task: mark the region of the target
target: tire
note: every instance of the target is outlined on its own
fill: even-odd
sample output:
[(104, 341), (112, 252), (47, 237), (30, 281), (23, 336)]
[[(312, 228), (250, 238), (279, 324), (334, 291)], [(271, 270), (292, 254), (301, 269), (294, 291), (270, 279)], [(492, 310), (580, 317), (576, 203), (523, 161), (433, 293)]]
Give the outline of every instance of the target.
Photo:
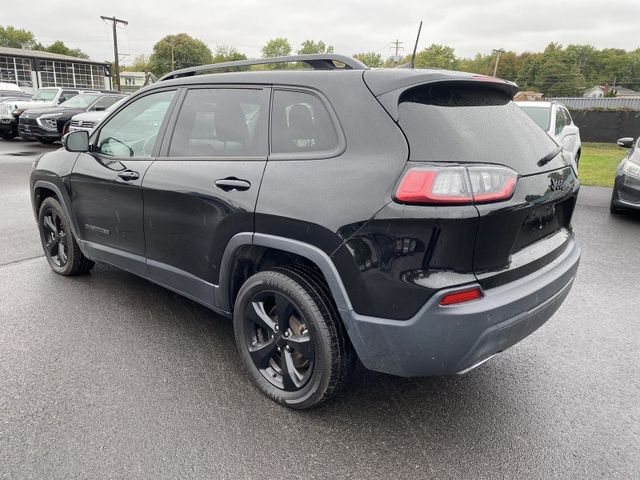
[[(319, 276), (304, 267), (293, 266), (277, 268), (257, 273), (249, 278), (240, 289), (234, 308), (233, 322), (236, 344), (245, 367), (257, 388), (276, 402), (294, 409), (307, 409), (315, 407), (328, 400), (339, 392), (346, 384), (355, 362), (355, 353), (326, 286)], [(285, 315), (278, 315), (282, 310), (286, 311)]]
[(94, 267), (94, 262), (86, 257), (81, 251), (74, 237), (70, 227), (70, 221), (57, 199), (48, 196), (43, 202), (39, 210), (38, 225), (42, 244), (46, 259), (54, 272), (66, 276), (76, 275), (89, 272)]
[(621, 208), (614, 205), (612, 201), (610, 204), (610, 213), (614, 215), (618, 215), (626, 213), (625, 212), (625, 210)]
[(581, 155), (581, 151), (578, 151), (575, 158), (576, 167), (578, 168), (579, 167), (579, 163)]
[(616, 215), (617, 215), (621, 214), (625, 212), (625, 209), (614, 205), (614, 203), (615, 189), (612, 194), (612, 196), (609, 209), (611, 214)]
[(5, 140), (12, 140), (16, 135), (12, 132), (10, 132), (0, 131), (0, 138), (4, 139)]

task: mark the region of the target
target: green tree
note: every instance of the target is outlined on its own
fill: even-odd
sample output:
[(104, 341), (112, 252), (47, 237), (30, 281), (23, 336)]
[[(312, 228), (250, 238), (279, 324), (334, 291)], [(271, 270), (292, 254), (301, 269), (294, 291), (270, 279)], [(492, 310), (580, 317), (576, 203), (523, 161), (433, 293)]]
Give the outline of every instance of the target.
[(58, 54), (71, 56), (79, 58), (83, 58), (87, 59), (90, 57), (79, 49), (73, 49), (66, 46), (62, 41), (58, 40), (53, 43), (47, 47), (44, 48), (45, 51)]
[(17, 29), (9, 25), (5, 27), (0, 25), (0, 47), (19, 48), (25, 48), (34, 49), (39, 45), (36, 41), (33, 33), (30, 31), (22, 29)]
[(246, 60), (247, 56), (231, 46), (225, 45), (218, 45), (215, 50), (213, 58), (213, 63), (218, 63), (232, 61)]
[(163, 38), (154, 45), (152, 54), (149, 59), (149, 70), (157, 76), (161, 76), (173, 70), (212, 63), (213, 59), (212, 53), (208, 46), (201, 40), (193, 38), (185, 33), (181, 33), (173, 35), (168, 35)]
[[(424, 68), (433, 67), (449, 69), (455, 69), (458, 63), (458, 59), (453, 48), (444, 45), (432, 44), (432, 45), (417, 53), (415, 63), (415, 68)], [(410, 62), (410, 57), (406, 60)]]
[(263, 58), (267, 58), (281, 56), (287, 56), (291, 54), (291, 46), (288, 40), (285, 38), (279, 37), (281, 38), (270, 39), (267, 43), (262, 49), (262, 54)]
[(352, 56), (369, 67), (375, 68), (382, 67), (384, 63), (381, 55), (375, 52), (367, 52), (363, 53), (357, 53)]
[(121, 66), (121, 71), (140, 72), (147, 72), (149, 69), (149, 57), (145, 55), (140, 55), (135, 57), (130, 65)]
[(334, 47), (330, 45), (327, 45), (322, 41), (315, 42), (314, 40), (305, 40), (302, 44), (300, 49), (296, 52), (299, 54), (311, 54), (334, 53)]

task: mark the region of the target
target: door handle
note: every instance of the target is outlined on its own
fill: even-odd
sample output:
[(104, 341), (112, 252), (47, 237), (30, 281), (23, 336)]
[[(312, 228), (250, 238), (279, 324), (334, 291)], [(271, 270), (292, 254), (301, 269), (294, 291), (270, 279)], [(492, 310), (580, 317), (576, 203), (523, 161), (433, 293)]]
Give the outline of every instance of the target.
[(140, 173), (129, 170), (124, 170), (126, 171), (122, 171), (117, 174), (120, 178), (126, 181), (129, 181), (138, 179), (140, 175), (138, 174)]
[(219, 179), (215, 181), (215, 185), (219, 188), (225, 191), (234, 191), (232, 190), (243, 191), (247, 190), (251, 187), (251, 183), (248, 181), (243, 179), (239, 179), (235, 177), (228, 177), (223, 179)]

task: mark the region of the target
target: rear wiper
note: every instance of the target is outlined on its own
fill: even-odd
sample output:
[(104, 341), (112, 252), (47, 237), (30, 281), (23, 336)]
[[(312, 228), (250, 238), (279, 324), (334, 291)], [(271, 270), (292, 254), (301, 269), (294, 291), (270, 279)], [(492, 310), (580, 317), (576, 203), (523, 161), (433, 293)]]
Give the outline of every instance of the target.
[(537, 162), (537, 165), (540, 167), (544, 166), (557, 156), (557, 155), (561, 153), (562, 149), (562, 147), (558, 147)]

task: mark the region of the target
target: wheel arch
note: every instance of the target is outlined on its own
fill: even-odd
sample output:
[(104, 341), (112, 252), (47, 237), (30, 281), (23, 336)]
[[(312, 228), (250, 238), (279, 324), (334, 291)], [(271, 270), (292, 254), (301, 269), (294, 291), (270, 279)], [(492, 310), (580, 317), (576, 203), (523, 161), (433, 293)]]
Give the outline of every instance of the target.
[(266, 234), (245, 232), (236, 234), (229, 242), (223, 255), (220, 270), (220, 281), (216, 294), (217, 303), (223, 310), (231, 312), (238, 292), (243, 282), (254, 273), (276, 265), (299, 264), (306, 265), (317, 270), (324, 279), (336, 305), (339, 310), (351, 310), (352, 306), (340, 276), (334, 264), (328, 255), (319, 248), (307, 243), (282, 237)]
[(35, 218), (38, 219), (39, 211), (41, 205), (47, 197), (54, 197), (61, 205), (66, 215), (69, 219), (72, 232), (76, 239), (80, 240), (74, 219), (68, 207), (68, 196), (65, 196), (60, 188), (53, 183), (45, 180), (38, 180), (33, 184), (32, 191), (32, 202)]

